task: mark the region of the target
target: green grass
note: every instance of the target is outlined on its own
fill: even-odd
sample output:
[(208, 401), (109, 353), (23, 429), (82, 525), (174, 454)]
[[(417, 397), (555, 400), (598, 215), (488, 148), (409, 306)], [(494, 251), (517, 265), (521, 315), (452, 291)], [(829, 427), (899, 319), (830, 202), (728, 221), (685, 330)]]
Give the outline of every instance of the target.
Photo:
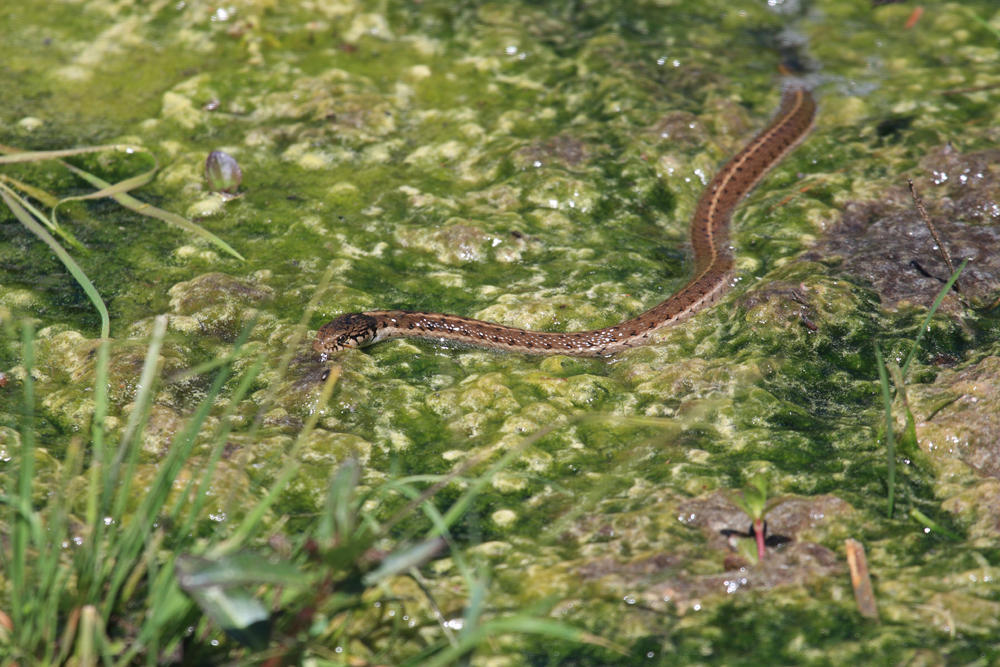
[[(917, 448), (916, 425), (906, 397), (905, 378), (919, 348), (922, 339), (933, 317), (945, 297), (952, 289), (968, 262), (964, 260), (950, 277), (937, 295), (920, 326), (902, 366), (885, 362), (878, 343), (874, 344), (884, 416), (886, 453), (887, 485), (887, 516), (892, 519), (895, 503), (897, 439), (894, 430), (893, 402), (894, 396), (901, 399), (904, 414), (905, 426), (900, 443), (905, 452), (912, 455)], [(924, 517), (916, 510), (911, 510), (911, 516), (915, 518)], [(889, 383), (890, 376), (893, 382), (895, 394)], [(926, 522), (920, 521), (926, 526)]]
[[(487, 576), (454, 545), (449, 531), (481, 488), (511, 457), (506, 455), (480, 475), (464, 477), (466, 492), (444, 512), (433, 503), (435, 493), (455, 476), (425, 476), (390, 480), (370, 488), (360, 485), (361, 469), (350, 459), (331, 472), (326, 498), (305, 531), (287, 535), (275, 510), (288, 483), (298, 472), (297, 452), (316, 422), (307, 421), (276, 479), (241, 513), (244, 497), (231, 498), (232, 519), (219, 527), (205, 517), (237, 406), (247, 397), (266, 361), (256, 357), (224, 396), (251, 329), (247, 326), (225, 358), (215, 363), (210, 387), (142, 489), (135, 486), (145, 425), (157, 393), (166, 318), (156, 318), (132, 406), (116, 432), (104, 425), (110, 409), (107, 384), (111, 342), (102, 340), (96, 360), (93, 422), (88, 438), (73, 438), (61, 459), (56, 490), (37, 485), (35, 412), (34, 341), (32, 326), (5, 323), (4, 335), (19, 337), (22, 356), (20, 442), (0, 500), (0, 526), (10, 538), (0, 542), (0, 561), (6, 576), (0, 595), (0, 645), (0, 654), (14, 664), (160, 664), (166, 662), (259, 664), (271, 658), (287, 664), (313, 657), (328, 664), (347, 664), (348, 658), (365, 662), (416, 665), (445, 665), (461, 660), (498, 636), (523, 633), (612, 647), (611, 643), (545, 617), (554, 602), (502, 615), (489, 608)], [(453, 560), (464, 584), (464, 602), (441, 609), (421, 566), (444, 552)], [(409, 627), (387, 611), (400, 577), (411, 578), (424, 593), (424, 600), (406, 601), (406, 609), (430, 609), (431, 625)], [(404, 511), (384, 521), (363, 508), (396, 493), (413, 500)], [(321, 389), (321, 401), (328, 399), (340, 376), (335, 366)], [(58, 492), (86, 479), (83, 499)], [(421, 534), (392, 530), (401, 523), (429, 525)], [(427, 521), (411, 521), (419, 511)]]

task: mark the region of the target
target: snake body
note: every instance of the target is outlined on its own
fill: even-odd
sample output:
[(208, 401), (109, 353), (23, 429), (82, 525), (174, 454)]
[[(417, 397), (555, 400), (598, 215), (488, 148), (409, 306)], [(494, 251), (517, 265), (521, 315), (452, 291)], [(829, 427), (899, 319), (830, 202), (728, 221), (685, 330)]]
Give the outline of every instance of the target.
[(602, 357), (647, 343), (654, 331), (681, 321), (718, 300), (732, 285), (734, 264), (729, 244), (730, 219), (734, 208), (755, 186), (810, 130), (817, 106), (810, 92), (804, 88), (794, 87), (785, 90), (778, 113), (767, 127), (760, 132), (717, 173), (702, 194), (691, 222), (690, 232), (695, 262), (695, 275), (678, 291), (659, 304), (635, 317), (610, 327), (586, 331), (562, 333), (526, 330), (449, 314), (393, 310), (343, 314), (320, 328), (313, 346), (315, 351), (326, 355), (345, 348), (366, 346), (389, 338), (410, 337), (452, 342), (512, 352)]

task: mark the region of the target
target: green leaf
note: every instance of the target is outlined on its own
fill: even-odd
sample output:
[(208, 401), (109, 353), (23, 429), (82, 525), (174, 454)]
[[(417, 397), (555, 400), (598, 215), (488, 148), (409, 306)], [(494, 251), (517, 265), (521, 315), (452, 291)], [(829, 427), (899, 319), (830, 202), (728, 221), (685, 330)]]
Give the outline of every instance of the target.
[(261, 650), (267, 647), (270, 637), (270, 621), (267, 609), (259, 602), (244, 591), (213, 586), (194, 590), (189, 593), (205, 614), (231, 637), (242, 644), (256, 650)]
[(290, 563), (272, 561), (252, 553), (238, 553), (211, 559), (188, 556), (178, 557), (175, 568), (179, 585), (215, 623), (238, 642), (257, 651), (267, 647), (270, 636), (270, 614), (262, 603), (246, 592), (245, 587), (263, 584), (304, 587), (312, 583), (312, 578), (302, 573)]
[(736, 495), (731, 495), (731, 500), (737, 507), (741, 509), (753, 520), (763, 519), (769, 507), (767, 502), (768, 490), (768, 483), (766, 478), (762, 476), (756, 476), (743, 489), (742, 496)]

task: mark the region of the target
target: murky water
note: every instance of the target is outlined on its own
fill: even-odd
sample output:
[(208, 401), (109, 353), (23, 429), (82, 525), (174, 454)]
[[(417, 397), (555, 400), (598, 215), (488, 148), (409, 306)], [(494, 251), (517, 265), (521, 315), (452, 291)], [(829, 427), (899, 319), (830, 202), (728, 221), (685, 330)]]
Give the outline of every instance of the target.
[[(503, 608), (555, 595), (557, 616), (627, 646), (635, 662), (842, 662), (861, 657), (887, 663), (994, 660), (1000, 606), (997, 466), (986, 465), (996, 425), (995, 362), (998, 350), (996, 275), (980, 269), (980, 311), (945, 302), (908, 377), (923, 449), (901, 453), (897, 514), (886, 518), (886, 469), (874, 344), (900, 363), (925, 312), (914, 295), (888, 310), (862, 270), (829, 253), (802, 259), (856, 201), (908, 209), (904, 178), (914, 178), (933, 211), (988, 230), (996, 226), (996, 125), (1000, 15), (991, 2), (875, 8), (844, 2), (333, 2), (135, 3), (109, 1), (82, 3), (5, 3), (0, 142), (30, 150), (127, 141), (147, 147), (163, 166), (155, 182), (132, 194), (200, 222), (247, 257), (243, 263), (182, 232), (104, 201), (66, 206), (60, 217), (85, 248), (71, 250), (110, 306), (115, 347), (115, 411), (126, 409), (153, 316), (170, 313), (167, 366), (178, 370), (224, 354), (242, 325), (257, 317), (251, 345), (277, 359), (327, 271), (330, 280), (307, 324), (314, 329), (340, 312), (379, 308), (435, 309), (531, 328), (569, 331), (610, 325), (641, 311), (683, 284), (691, 270), (687, 221), (707, 179), (773, 114), (780, 96), (780, 65), (791, 61), (808, 70), (822, 105), (813, 134), (737, 209), (733, 239), (741, 281), (720, 304), (615, 360), (538, 359), (398, 340), (340, 356), (343, 376), (329, 405), (317, 405), (322, 366), (304, 341), (288, 378), (265, 374), (261, 392), (281, 383), (261, 439), (232, 438), (243, 465), (234, 484), (249, 494), (269, 483), (307, 414), (322, 414), (303, 455), (310, 463), (283, 511), (306, 512), (320, 501), (331, 468), (351, 454), (365, 461), (368, 484), (390, 474), (445, 473), (472, 456), (524, 448), (475, 505), (457, 536), (493, 571), (493, 602)], [(0, 214), (0, 306), (39, 327), (38, 395), (47, 450), (55, 458), (86, 421), (92, 374), (87, 357), (99, 324), (88, 300), (45, 248), (5, 212)], [(770, 527), (793, 538), (767, 566), (740, 566), (720, 528), (746, 529), (748, 521), (725, 498), (758, 474), (788, 501)], [(877, 626), (857, 615), (842, 553), (847, 536), (866, 543), (883, 621)], [(168, 382), (158, 400), (146, 451), (153, 462), (204, 387)], [(207, 190), (202, 164), (211, 150), (228, 151), (243, 167), (243, 197), (221, 205)], [(82, 183), (51, 165), (2, 169), (2, 173), (64, 196), (85, 190)], [(942, 282), (930, 244), (911, 280), (907, 255), (882, 270), (934, 297)], [(613, 661), (612, 654), (527, 642), (519, 649), (537, 663)], [(149, 167), (147, 157), (104, 155), (76, 161), (112, 182)], [(961, 537), (953, 542), (907, 515), (913, 508)], [(446, 559), (433, 572), (444, 597), (458, 575)], [(7, 342), (0, 358), (16, 377), (17, 347)], [(3, 423), (14, 424), (10, 395), (0, 398)], [(967, 191), (975, 202), (948, 210)], [(257, 404), (239, 408), (249, 424)]]

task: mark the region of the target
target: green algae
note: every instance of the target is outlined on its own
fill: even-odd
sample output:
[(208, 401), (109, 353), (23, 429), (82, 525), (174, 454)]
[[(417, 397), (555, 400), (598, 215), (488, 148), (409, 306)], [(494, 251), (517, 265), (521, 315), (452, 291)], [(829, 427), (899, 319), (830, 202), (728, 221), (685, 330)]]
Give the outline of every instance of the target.
[[(165, 166), (157, 181), (138, 194), (178, 213), (213, 211), (202, 223), (247, 256), (245, 264), (98, 201), (71, 211), (74, 232), (89, 249), (80, 260), (108, 300), (112, 311), (114, 420), (133, 395), (137, 352), (155, 314), (170, 313), (165, 372), (174, 372), (220, 355), (247, 322), (258, 321), (247, 349), (278, 356), (328, 267), (334, 276), (311, 326), (350, 310), (399, 307), (450, 311), (533, 328), (568, 330), (611, 325), (666, 297), (690, 274), (686, 224), (707, 177), (767, 119), (778, 101), (776, 39), (790, 25), (824, 76), (817, 129), (736, 212), (734, 238), (742, 284), (722, 304), (613, 361), (527, 358), (397, 340), (338, 359), (344, 373), (330, 404), (317, 404), (320, 368), (304, 344), (287, 379), (267, 368), (248, 404), (236, 409), (248, 430), (268, 390), (279, 390), (258, 437), (233, 436), (248, 494), (272, 481), (304, 420), (317, 411), (321, 420), (300, 454), (308, 470), (287, 493), (279, 512), (306, 515), (320, 502), (329, 469), (350, 455), (366, 463), (366, 483), (396, 474), (443, 474), (474, 455), (509, 451), (542, 427), (553, 431), (524, 450), (476, 503), (459, 536), (466, 542), (505, 545), (490, 561), (506, 604), (525, 604), (548, 593), (568, 599), (561, 617), (629, 644), (636, 660), (710, 662), (771, 658), (778, 662), (841, 662), (862, 656), (873, 641), (884, 661), (908, 660), (919, 649), (953, 662), (974, 655), (996, 629), (996, 589), (981, 582), (954, 593), (936, 579), (974, 552), (996, 568), (998, 535), (981, 509), (997, 493), (967, 467), (914, 460), (901, 471), (901, 500), (977, 541), (948, 546), (916, 524), (884, 520), (885, 479), (873, 341), (893, 360), (907, 353), (924, 310), (884, 311), (871, 287), (844, 279), (829, 263), (796, 258), (833, 225), (846, 202), (878, 198), (942, 142), (970, 151), (995, 146), (995, 90), (943, 96), (940, 89), (996, 85), (995, 39), (954, 5), (935, 6), (910, 32), (902, 28), (911, 7), (819, 2), (770, 12), (763, 4), (594, 3), (386, 3), (374, 12), (356, 3), (239, 3), (231, 20), (214, 20), (208, 6), (103, 2), (31, 13), (17, 2), (0, 8), (0, 24), (14, 26), (10, 66), (2, 71), (1, 142), (32, 149), (124, 139), (150, 147)], [(886, 624), (876, 629), (855, 616), (843, 576), (775, 590), (705, 599), (699, 613), (639, 610), (610, 586), (574, 591), (575, 571), (591, 559), (657, 551), (690, 557), (689, 572), (721, 571), (719, 555), (674, 520), (682, 499), (738, 487), (763, 470), (781, 494), (837, 494), (858, 512), (813, 538), (835, 551), (849, 533), (868, 544)], [(38, 387), (50, 471), (70, 435), (88, 424), (96, 319), (60, 266), (4, 216), (0, 304), (41, 324)], [(944, 354), (974, 364), (996, 343), (997, 323), (988, 314), (973, 324), (936, 316), (911, 381), (927, 388), (929, 411), (948, 411), (933, 359)], [(193, 381), (165, 386), (144, 453), (155, 462), (204, 387)], [(214, 148), (234, 154), (244, 169), (244, 196), (220, 208), (198, 209), (208, 194), (199, 169)], [(526, 643), (532, 662), (611, 661), (600, 649), (545, 648)], [(576, 520), (611, 524), (627, 512), (637, 516), (631, 528), (563, 540), (564, 529)], [(80, 185), (68, 177), (28, 168), (17, 176), (69, 194)], [(17, 369), (17, 345), (0, 350), (4, 369)], [(983, 1), (968, 6), (996, 26), (996, 11)], [(110, 181), (116, 165), (87, 164)], [(441, 495), (444, 505), (462, 494), (457, 482)], [(383, 503), (386, 516), (406, 502), (401, 496)]]

